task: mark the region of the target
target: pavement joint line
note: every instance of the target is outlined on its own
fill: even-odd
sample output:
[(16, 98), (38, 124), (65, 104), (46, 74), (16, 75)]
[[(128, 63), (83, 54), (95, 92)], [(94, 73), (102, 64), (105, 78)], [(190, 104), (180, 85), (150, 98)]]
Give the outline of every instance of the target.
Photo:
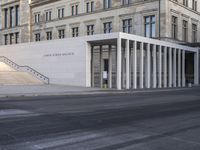
[[(175, 88), (157, 89), (150, 89), (132, 90), (101, 90), (93, 91), (95, 90), (87, 91), (83, 91), (63, 92), (58, 92), (52, 93), (52, 92), (34, 93), (22, 93), (24, 94), (19, 93), (2, 95), (0, 93), (0, 98), (12, 98), (29, 97), (47, 96), (76, 96), (93, 95), (99, 95), (110, 94), (114, 95), (121, 94), (130, 94), (145, 93), (162, 92), (176, 91), (185, 90), (190, 90), (198, 87), (185, 87), (183, 88)], [(6, 101), (1, 99), (0, 99), (0, 101)]]

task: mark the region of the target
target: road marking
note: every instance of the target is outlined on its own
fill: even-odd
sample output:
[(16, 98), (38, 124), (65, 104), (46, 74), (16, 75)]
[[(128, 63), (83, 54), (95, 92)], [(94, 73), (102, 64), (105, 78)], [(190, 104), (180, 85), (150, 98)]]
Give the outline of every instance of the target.
[(31, 116), (35, 116), (39, 115), (39, 114), (31, 112), (31, 111), (22, 110), (16, 109), (3, 109), (5, 110), (0, 110), (0, 119), (11, 118), (18, 117)]
[(98, 134), (88, 134), (90, 135), (79, 136), (81, 137), (76, 137), (68, 139), (62, 139), (49, 142), (38, 144), (40, 145), (33, 145), (36, 146), (42, 149), (53, 147), (59, 146), (62, 145), (75, 143), (84, 141), (93, 139), (101, 136)]

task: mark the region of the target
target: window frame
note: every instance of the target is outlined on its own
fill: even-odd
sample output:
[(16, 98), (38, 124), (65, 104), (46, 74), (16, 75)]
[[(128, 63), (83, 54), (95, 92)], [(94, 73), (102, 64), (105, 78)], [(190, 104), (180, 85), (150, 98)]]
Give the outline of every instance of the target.
[(103, 30), (104, 34), (111, 33), (112, 33), (113, 29), (113, 27), (112, 23), (113, 25), (112, 21), (107, 21), (109, 22), (104, 22), (103, 25)]
[(178, 17), (173, 15), (172, 14), (171, 20), (172, 18), (171, 23), (171, 37), (174, 39), (178, 39), (178, 34), (177, 36), (178, 28)]
[[(153, 15), (145, 16), (144, 17), (144, 35), (145, 37), (154, 38), (156, 37), (156, 16), (154, 13)], [(147, 30), (147, 26), (149, 26), (149, 29), (147, 33)], [(149, 18), (149, 20), (147, 23), (147, 19)], [(153, 25), (154, 27), (154, 32), (153, 29)], [(146, 34), (150, 33), (149, 34), (149, 35)]]

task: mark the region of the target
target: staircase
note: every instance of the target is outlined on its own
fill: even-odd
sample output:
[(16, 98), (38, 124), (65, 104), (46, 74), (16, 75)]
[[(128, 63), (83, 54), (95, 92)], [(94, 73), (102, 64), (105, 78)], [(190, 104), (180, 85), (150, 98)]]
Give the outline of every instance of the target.
[(0, 56), (0, 85), (36, 85), (45, 84), (49, 84), (49, 78), (43, 75), (32, 68), (28, 66), (20, 66), (15, 63), (7, 58), (3, 56)]

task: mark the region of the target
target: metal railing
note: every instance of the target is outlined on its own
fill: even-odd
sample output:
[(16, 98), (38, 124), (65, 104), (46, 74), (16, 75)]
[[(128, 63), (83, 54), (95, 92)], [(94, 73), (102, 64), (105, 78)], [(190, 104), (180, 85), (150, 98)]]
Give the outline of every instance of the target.
[(30, 73), (32, 75), (38, 79), (42, 81), (47, 84), (49, 84), (49, 78), (40, 73), (34, 69), (26, 65), (25, 66), (21, 66), (12, 61), (6, 57), (4, 56), (0, 56), (0, 62), (3, 62), (8, 65), (14, 69), (16, 69), (18, 71), (22, 71)]

